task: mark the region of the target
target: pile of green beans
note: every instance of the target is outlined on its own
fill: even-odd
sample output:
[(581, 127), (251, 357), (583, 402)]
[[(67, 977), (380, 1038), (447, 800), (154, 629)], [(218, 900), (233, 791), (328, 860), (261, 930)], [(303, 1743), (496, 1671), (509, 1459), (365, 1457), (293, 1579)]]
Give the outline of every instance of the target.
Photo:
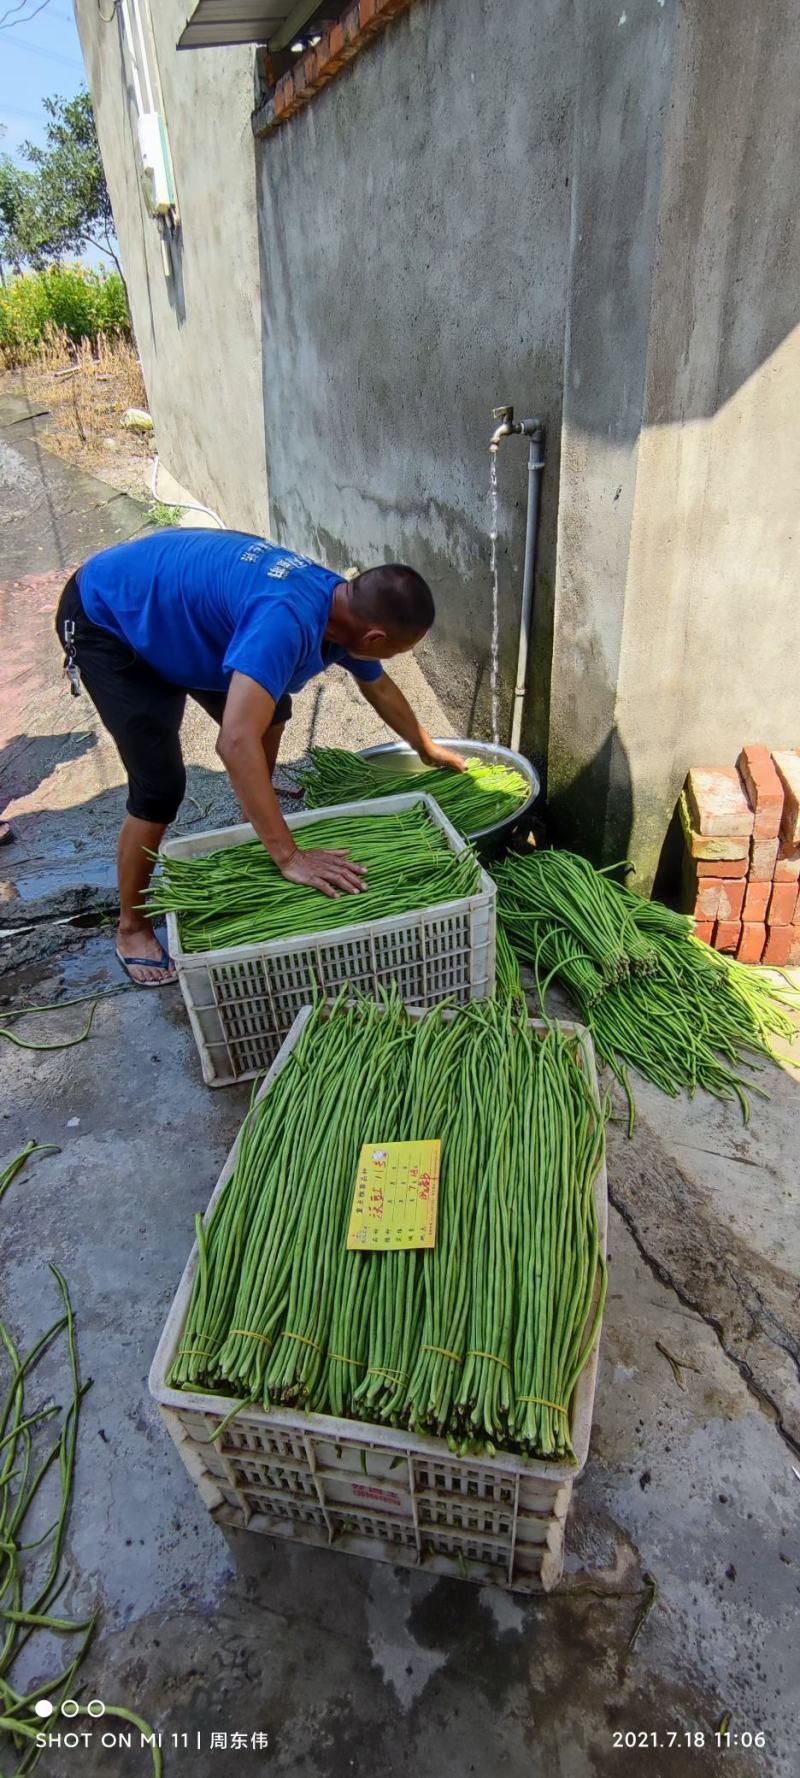
[[(233, 1173), (205, 1224), (198, 1218), (198, 1270), (170, 1381), (174, 1387), (234, 1394), (240, 1402), (280, 1405), (437, 1434), (459, 1453), (507, 1449), (572, 1460), (571, 1413), (575, 1384), (596, 1339), (606, 1285), (593, 1189), (604, 1151), (606, 1108), (596, 1104), (576, 1040), (550, 1025), (542, 1037), (507, 1002), (474, 1002), (447, 1020), (438, 1008), (416, 1021), (394, 999), (314, 1010), (294, 1051), (262, 1100), (251, 1105)], [(437, 1137), (442, 1143), (437, 1237), (434, 1249), (375, 1253), (346, 1250), (346, 1235), (361, 1145)]]
[[(739, 1072), (745, 1059), (774, 1054), (773, 1037), (792, 1038), (797, 1030), (787, 1009), (795, 997), (777, 988), (761, 971), (734, 961), (695, 938), (691, 919), (641, 897), (569, 854), (546, 852), (508, 858), (497, 871), (499, 921), (518, 958), (534, 967), (541, 998), (550, 979), (558, 979), (591, 1030), (598, 1054), (614, 1071), (627, 1094), (630, 1131), (634, 1128), (635, 1107), (628, 1071), (631, 1067), (672, 1097), (700, 1088), (721, 1099), (738, 1099), (746, 1123), (749, 1117), (749, 1093), (766, 1096), (762, 1088)], [(618, 931), (629, 966), (610, 968), (608, 934)], [(577, 909), (571, 887), (578, 881), (590, 886), (585, 905)], [(571, 892), (560, 901), (556, 890), (567, 880)], [(646, 967), (639, 968), (644, 952), (632, 942), (634, 932), (647, 954)]]
[(444, 767), (391, 774), (386, 766), (379, 767), (363, 757), (338, 748), (312, 747), (310, 751), (311, 764), (298, 774), (309, 807), (321, 807), (338, 803), (406, 793), (411, 789), (431, 794), (461, 836), (469, 837), (511, 817), (527, 802), (531, 790), (523, 775), (507, 765), (471, 758), (464, 773)]
[(636, 924), (632, 897), (620, 894), (616, 885), (581, 856), (561, 850), (522, 854), (509, 854), (501, 866), (506, 905), (517, 926), (534, 940), (550, 928), (561, 928), (592, 964), (603, 986), (636, 974), (655, 970), (656, 957), (653, 945)]
[(480, 869), (470, 849), (457, 853), (422, 804), (396, 814), (354, 815), (325, 818), (292, 830), (298, 848), (342, 849), (367, 870), (363, 888), (355, 894), (341, 894), (333, 900), (321, 891), (286, 880), (258, 840), (223, 848), (192, 859), (161, 858), (148, 895), (146, 910), (151, 917), (170, 911), (176, 914), (183, 951), (199, 952), (319, 933), (429, 907), (476, 893), (480, 885)]

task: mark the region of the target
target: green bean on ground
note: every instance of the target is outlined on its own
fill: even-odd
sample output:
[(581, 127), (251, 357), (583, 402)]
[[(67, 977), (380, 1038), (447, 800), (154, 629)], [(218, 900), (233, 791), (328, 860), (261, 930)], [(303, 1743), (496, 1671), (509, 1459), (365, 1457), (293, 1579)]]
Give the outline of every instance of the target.
[[(472, 1003), (448, 1021), (436, 1010), (414, 1021), (394, 997), (381, 1007), (371, 1003), (314, 1010), (294, 1052), (262, 1101), (251, 1105), (231, 1178), (198, 1236), (198, 1270), (170, 1381), (176, 1387), (234, 1394), (244, 1399), (437, 1433), (456, 1451), (509, 1449), (570, 1460), (574, 1387), (596, 1337), (605, 1284), (594, 1189), (604, 1150), (605, 1111), (592, 1098), (578, 1041), (552, 1026), (542, 1039), (510, 1006), (494, 1000)], [(433, 1250), (366, 1253), (346, 1249), (346, 1231), (361, 1145), (429, 1137), (442, 1142), (437, 1239)]]
[[(61, 1300), (62, 1314), (23, 1357), (6, 1326), (0, 1322), (0, 1341), (11, 1372), (0, 1408), (0, 1758), (9, 1750), (16, 1778), (28, 1778), (40, 1761), (43, 1722), (34, 1709), (38, 1701), (46, 1697), (54, 1708), (48, 1718), (49, 1730), (56, 1730), (62, 1704), (75, 1696), (77, 1678), (95, 1631), (96, 1617), (70, 1618), (53, 1609), (70, 1576), (62, 1572), (74, 1482), (81, 1405), (91, 1383), (81, 1381), (73, 1310), (68, 1287), (57, 1266), (50, 1266)], [(36, 1379), (37, 1364), (61, 1336), (65, 1336), (72, 1395), (54, 1442), (47, 1447), (41, 1439), (43, 1424), (61, 1411), (56, 1403), (28, 1412), (25, 1393)], [(15, 1682), (17, 1662), (31, 1638), (42, 1632), (74, 1640), (71, 1652), (61, 1670), (24, 1692)], [(25, 1539), (26, 1526), (32, 1510), (40, 1508), (50, 1472), (55, 1472), (57, 1505), (53, 1522), (39, 1535)], [(106, 1704), (105, 1715), (131, 1723), (150, 1739), (153, 1778), (160, 1778), (163, 1761), (149, 1725), (123, 1706)], [(18, 1158), (23, 1164), (32, 1154), (49, 1150), (30, 1143)], [(80, 1705), (76, 1714), (87, 1714), (85, 1705)]]

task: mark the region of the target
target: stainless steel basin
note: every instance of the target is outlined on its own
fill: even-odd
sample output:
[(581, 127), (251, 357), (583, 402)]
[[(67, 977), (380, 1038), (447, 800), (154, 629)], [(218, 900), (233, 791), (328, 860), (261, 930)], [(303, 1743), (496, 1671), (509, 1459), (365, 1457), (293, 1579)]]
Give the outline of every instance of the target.
[[(525, 803), (510, 816), (470, 835), (470, 839), (497, 841), (510, 834), (530, 815), (538, 799), (541, 788), (539, 774), (529, 760), (520, 754), (506, 747), (487, 742), (437, 737), (438, 743), (469, 759), (477, 758), (486, 763), (499, 763), (515, 769), (529, 784), (529, 796)], [(361, 757), (368, 760), (379, 771), (385, 763), (386, 776), (392, 776), (402, 772), (411, 777), (428, 769), (413, 750), (405, 742), (397, 741), (361, 750)]]

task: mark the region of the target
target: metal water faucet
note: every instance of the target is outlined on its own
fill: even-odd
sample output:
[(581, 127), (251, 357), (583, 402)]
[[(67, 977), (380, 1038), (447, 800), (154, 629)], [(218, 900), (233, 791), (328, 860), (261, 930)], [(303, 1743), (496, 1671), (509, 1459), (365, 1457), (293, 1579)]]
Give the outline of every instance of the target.
[(503, 405), (492, 409), (492, 417), (499, 422), (490, 440), (490, 450), (496, 452), (501, 439), (515, 434), (533, 437), (541, 433), (541, 422), (534, 418), (515, 421), (513, 405)]

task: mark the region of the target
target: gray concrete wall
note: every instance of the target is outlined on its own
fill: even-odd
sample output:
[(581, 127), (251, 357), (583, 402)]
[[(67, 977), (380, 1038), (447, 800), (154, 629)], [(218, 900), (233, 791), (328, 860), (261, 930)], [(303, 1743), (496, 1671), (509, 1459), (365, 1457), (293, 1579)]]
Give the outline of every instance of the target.
[(733, 762), (743, 742), (753, 740), (784, 748), (800, 745), (798, 555), (797, 514), (800, 485), (800, 240), (797, 229), (797, 144), (800, 125), (800, 12), (792, 0), (754, 7), (745, 0), (707, 0), (680, 12), (652, 291), (651, 343), (626, 603), (626, 640), (620, 674), (616, 725), (627, 746), (636, 793), (631, 847), (645, 875), (661, 844), (665, 813), (672, 808), (689, 764)]
[(212, 505), (228, 524), (263, 532), (269, 526), (261, 368), (261, 338), (253, 140), (250, 125), (253, 100), (253, 50), (177, 53), (174, 46), (188, 11), (184, 0), (161, 0), (149, 7), (182, 221), (173, 279), (165, 278), (156, 223), (147, 213), (140, 193), (133, 107), (119, 14), (107, 25), (95, 0), (77, 0), (76, 12), (151, 411), (155, 420), (158, 451), (167, 469), (200, 500)]
[(798, 437), (800, 265), (795, 214), (800, 15), (790, 0), (753, 8), (743, 0), (668, 1), (663, 9), (629, 5), (624, 28), (617, 7), (593, 7), (595, 47), (589, 49), (588, 16), (581, 36), (595, 110), (582, 87), (580, 111), (597, 177), (575, 182), (586, 198), (577, 226), (584, 243), (570, 294), (551, 718), (550, 786), (559, 829), (606, 859), (630, 853), (643, 883), (651, 881), (685, 772), (692, 763), (731, 763), (749, 739), (785, 747), (799, 742), (796, 507), (800, 473)]
[[(570, 231), (570, 183), (575, 65), (572, 5), (551, 0), (428, 0), (415, 6), (286, 127), (260, 144), (258, 163), (272, 522), (282, 538), (340, 565), (407, 559), (431, 579), (439, 611), (434, 637), (423, 652), (424, 665), (457, 727), (487, 732), (490, 624), (488, 453), (492, 405), (511, 400), (519, 413), (538, 411), (548, 425), (548, 455), (537, 612), (537, 748), (545, 741), (566, 287)], [(517, 438), (503, 445), (499, 461), (503, 736), (507, 734), (516, 653), (527, 483), (525, 445)]]

